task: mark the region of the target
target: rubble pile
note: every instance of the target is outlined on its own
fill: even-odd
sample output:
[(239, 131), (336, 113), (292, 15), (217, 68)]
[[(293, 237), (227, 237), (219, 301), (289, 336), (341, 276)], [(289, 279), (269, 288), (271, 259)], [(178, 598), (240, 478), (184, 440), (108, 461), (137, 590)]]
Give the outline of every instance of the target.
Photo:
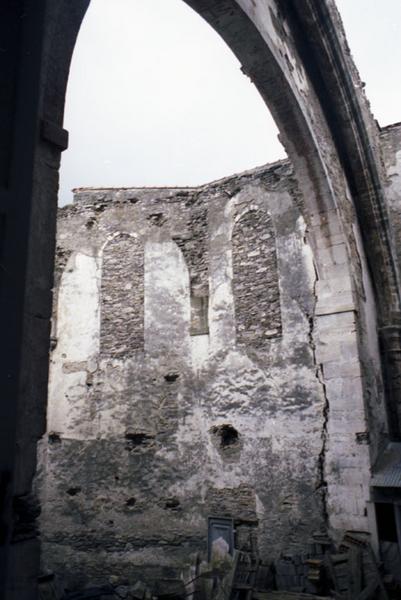
[(210, 563), (198, 564), (194, 576), (188, 581), (177, 579), (158, 580), (153, 585), (139, 581), (132, 585), (111, 584), (72, 591), (62, 590), (54, 575), (42, 576), (39, 581), (40, 600), (187, 600), (274, 600), (387, 600), (400, 598), (400, 591), (389, 577), (383, 575), (366, 535), (348, 531), (337, 549), (326, 536), (314, 536), (309, 546), (309, 552), (303, 556), (283, 555), (273, 564), (264, 564), (255, 553), (234, 550), (234, 556), (212, 558)]

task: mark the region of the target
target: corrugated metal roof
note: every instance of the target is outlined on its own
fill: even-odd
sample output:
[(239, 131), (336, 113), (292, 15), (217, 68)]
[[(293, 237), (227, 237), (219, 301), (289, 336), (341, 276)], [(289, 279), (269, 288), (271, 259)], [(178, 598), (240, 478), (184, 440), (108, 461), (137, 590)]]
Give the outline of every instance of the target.
[(371, 486), (378, 487), (401, 487), (401, 443), (390, 443), (379, 458), (373, 471), (371, 482)]
[(398, 467), (394, 467), (380, 473), (377, 473), (372, 476), (371, 485), (375, 487), (401, 487), (401, 463)]

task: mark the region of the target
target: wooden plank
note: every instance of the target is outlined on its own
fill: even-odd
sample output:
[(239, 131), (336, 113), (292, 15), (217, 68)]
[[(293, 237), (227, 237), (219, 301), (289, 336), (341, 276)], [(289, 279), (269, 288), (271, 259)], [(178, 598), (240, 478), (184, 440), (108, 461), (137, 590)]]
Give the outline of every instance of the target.
[(360, 594), (362, 590), (362, 556), (361, 551), (359, 547), (351, 547), (349, 554), (349, 569), (348, 573), (349, 577), (348, 586), (349, 589), (348, 594), (349, 600), (352, 600)]
[(232, 589), (234, 590), (232, 591), (243, 590), (252, 590), (253, 588), (253, 584), (249, 583), (235, 582)]
[(355, 600), (377, 600), (376, 591), (380, 584), (380, 582), (377, 578), (377, 580), (373, 582), (369, 585), (357, 596)]
[(335, 592), (340, 592), (340, 591), (336, 575), (334, 568), (334, 565), (330, 555), (328, 553), (325, 558), (325, 564), (329, 573), (331, 579), (333, 583), (335, 588)]
[(253, 600), (333, 600), (333, 597), (325, 597), (319, 596), (303, 593), (292, 592), (276, 591), (270, 591), (268, 592), (254, 592), (253, 596)]
[(330, 556), (333, 563), (333, 564), (344, 563), (348, 561), (348, 553), (339, 553), (335, 554), (331, 554)]
[(380, 591), (379, 594), (375, 600), (389, 600), (387, 592), (384, 586), (374, 553), (369, 543), (367, 550), (369, 557), (370, 558), (378, 578)]
[(228, 596), (230, 599), (233, 592), (233, 586), (235, 578), (235, 575), (239, 559), (239, 552), (236, 550), (234, 550), (233, 562), (232, 565), (229, 576), (228, 587), (229, 592)]

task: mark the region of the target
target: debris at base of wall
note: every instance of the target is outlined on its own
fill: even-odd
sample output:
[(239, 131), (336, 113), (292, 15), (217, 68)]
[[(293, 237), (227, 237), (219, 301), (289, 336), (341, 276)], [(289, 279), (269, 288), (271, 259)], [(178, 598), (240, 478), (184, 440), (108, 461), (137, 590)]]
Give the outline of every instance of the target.
[(210, 563), (198, 561), (191, 579), (160, 579), (152, 583), (138, 581), (133, 585), (117, 583), (98, 587), (87, 587), (81, 590), (60, 592), (60, 587), (56, 585), (54, 576), (46, 575), (39, 580), (39, 600), (187, 600), (274, 600), (387, 600), (400, 598), (399, 590), (391, 590), (391, 582), (382, 573), (369, 542), (367, 534), (348, 531), (337, 549), (326, 536), (313, 535), (307, 554), (299, 556), (293, 555), (282, 555), (275, 563), (266, 564), (254, 553), (235, 550), (233, 556), (226, 553), (222, 556), (213, 557)]
[(63, 596), (62, 588), (59, 581), (56, 578), (52, 572), (42, 574), (38, 579), (38, 584), (39, 600), (58, 600)]
[(311, 541), (308, 554), (300, 556), (292, 555), (282, 555), (275, 563), (273, 568), (262, 564), (258, 557), (246, 552), (235, 551), (230, 573), (221, 578), (216, 591), (204, 597), (208, 600), (220, 600), (224, 598), (231, 600), (323, 600), (387, 600), (400, 597), (398, 594), (389, 596), (384, 584), (384, 579), (366, 534), (346, 532), (339, 548), (335, 548), (329, 538), (323, 535), (314, 535)]
[(325, 560), (326, 571), (328, 571), (335, 590), (335, 598), (360, 598), (364, 600), (388, 600), (389, 597), (385, 588), (383, 578), (378, 564), (366, 534), (351, 532), (346, 532), (337, 554), (328, 554)]
[(252, 600), (332, 600), (330, 597), (324, 596), (325, 597), (313, 595), (301, 593), (291, 592), (287, 592), (271, 591), (269, 592), (255, 592), (252, 597)]
[(79, 592), (67, 593), (62, 597), (62, 600), (112, 600), (118, 597), (115, 592), (114, 588), (111, 586), (104, 586), (100, 587), (96, 587), (88, 588)]

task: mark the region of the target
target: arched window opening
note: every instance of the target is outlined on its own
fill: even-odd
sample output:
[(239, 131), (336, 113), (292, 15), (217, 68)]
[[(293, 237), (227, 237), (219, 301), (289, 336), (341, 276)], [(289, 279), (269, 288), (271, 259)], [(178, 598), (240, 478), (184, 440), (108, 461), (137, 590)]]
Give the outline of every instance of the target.
[(142, 244), (131, 235), (122, 233), (111, 239), (104, 247), (101, 284), (101, 315), (100, 350), (102, 356), (126, 357), (138, 351), (142, 351), (144, 346), (144, 253)]
[(208, 313), (209, 299), (209, 257), (207, 204), (201, 197), (196, 197), (186, 204), (186, 235), (173, 237), (182, 252), (189, 270), (190, 280), (190, 294), (191, 314), (190, 335), (204, 335), (209, 333)]
[(234, 227), (232, 239), (233, 263), (233, 289), (235, 310), (236, 336), (237, 345), (244, 345), (255, 348), (263, 349), (271, 338), (279, 337), (282, 331), (280, 301), (275, 236), (272, 220), (267, 211), (260, 209), (250, 209), (237, 220)]

